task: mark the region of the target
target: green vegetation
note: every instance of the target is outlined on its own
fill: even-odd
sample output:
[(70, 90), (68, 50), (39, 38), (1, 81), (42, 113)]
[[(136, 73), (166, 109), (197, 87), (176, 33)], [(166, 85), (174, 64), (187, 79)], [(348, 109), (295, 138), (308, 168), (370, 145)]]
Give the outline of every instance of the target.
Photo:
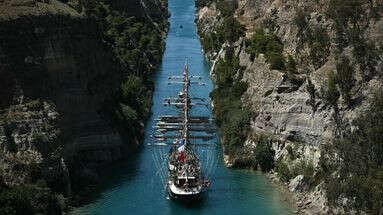
[(15, 188), (3, 191), (0, 194), (0, 209), (1, 214), (33, 214), (33, 210), (32, 206), (30, 202), (30, 199), (32, 195), (30, 190), (28, 189), (23, 189), (23, 187), (19, 187)]
[(309, 15), (308, 11), (303, 9), (298, 9), (294, 18), (294, 22), (296, 26), (297, 24), (298, 30), (298, 37), (304, 37), (305, 35), (306, 30), (308, 27), (308, 21), (307, 19)]
[(379, 51), (375, 45), (367, 40), (362, 36), (363, 34), (358, 27), (350, 30), (351, 32), (350, 40), (354, 47), (352, 52), (355, 59), (356, 59), (360, 69), (362, 77), (364, 81), (369, 81), (377, 72), (375, 68), (377, 64), (379, 57), (379, 53), (382, 53), (382, 50)]
[(227, 48), (225, 59), (220, 59), (217, 63), (215, 70), (217, 88), (210, 94), (214, 101), (214, 113), (219, 127), (222, 133), (223, 139), (223, 144), (225, 149), (225, 153), (233, 155), (240, 153), (240, 149), (247, 138), (247, 134), (250, 127), (250, 118), (251, 114), (250, 111), (243, 107), (240, 97), (247, 89), (247, 83), (240, 81), (242, 77), (234, 76), (243, 69), (239, 66), (238, 58), (237, 60), (233, 55), (233, 48)]
[[(201, 38), (203, 47), (206, 52), (217, 52), (226, 41), (230, 46), (226, 48), (225, 59), (219, 59), (215, 67), (216, 84), (217, 88), (211, 93), (214, 103), (214, 113), (222, 134), (225, 153), (235, 157), (241, 158), (243, 154), (242, 147), (247, 138), (250, 127), (250, 120), (252, 113), (242, 104), (241, 97), (248, 87), (248, 84), (241, 81), (243, 70), (240, 66), (231, 44), (244, 35), (244, 28), (233, 16), (237, 5), (236, 1), (217, 1), (217, 8), (220, 10), (223, 17), (223, 23), (215, 29)], [(252, 51), (253, 55), (264, 53), (268, 61), (273, 69), (285, 69), (285, 61), (282, 54), (283, 46), (279, 39), (273, 35), (271, 36), (265, 35), (263, 31), (258, 31), (254, 39), (246, 42)], [(274, 168), (274, 156), (275, 152), (271, 148), (271, 144), (264, 139), (259, 140), (255, 152), (255, 159), (263, 171), (268, 171)], [(242, 166), (255, 165), (253, 158), (239, 161)], [(289, 60), (289, 69), (295, 72), (295, 62), (291, 57)]]
[[(383, 207), (383, 92), (381, 89), (374, 95), (374, 101), (366, 112), (360, 115), (353, 123), (356, 129), (345, 134), (343, 138), (335, 139), (331, 147), (325, 152), (328, 156), (324, 156), (320, 163), (322, 172), (327, 173), (325, 176), (327, 187), (327, 195), (331, 203), (335, 204), (342, 195), (348, 198), (349, 202), (347, 210), (354, 209), (358, 211), (362, 210), (372, 214), (378, 213)], [(336, 174), (332, 174), (335, 170)]]
[(326, 102), (330, 105), (335, 108), (337, 108), (337, 103), (340, 96), (340, 94), (337, 88), (336, 83), (336, 75), (332, 72), (331, 71), (328, 75), (328, 88), (325, 97)]
[(236, 41), (241, 37), (244, 36), (244, 32), (245, 30), (243, 26), (232, 16), (230, 16), (225, 18), (222, 26), (220, 30), (220, 32), (223, 32), (224, 38), (224, 40), (230, 42), (228, 43), (232, 43)]
[(275, 152), (272, 148), (272, 143), (263, 138), (259, 141), (258, 142), (255, 149), (255, 157), (260, 167), (263, 172), (267, 172), (274, 168), (275, 164), (274, 163), (274, 158)]
[[(95, 96), (106, 89), (101, 95), (108, 95), (99, 111), (101, 115), (107, 119), (115, 130), (126, 137), (130, 137), (126, 145), (141, 142), (143, 138), (142, 131), (143, 122), (149, 114), (153, 86), (151, 77), (161, 59), (164, 46), (162, 38), (167, 26), (163, 14), (155, 14), (159, 17), (148, 17), (149, 5), (141, 17), (128, 15), (138, 13), (132, 13), (131, 8), (117, 8), (116, 2), (109, 0), (77, 1), (73, 7), (83, 8), (82, 15), (87, 17), (81, 18), (56, 16), (48, 17), (43, 24), (53, 25), (48, 21), (59, 22), (65, 30), (72, 31), (70, 24), (74, 24), (75, 32), (80, 31), (80, 40), (89, 37), (103, 50), (95, 54), (102, 53), (100, 57), (105, 57), (107, 62), (114, 61), (102, 68), (109, 68), (108, 74), (98, 75), (90, 74), (91, 80), (82, 80), (89, 94)], [(79, 199), (84, 198), (97, 182), (97, 177), (87, 168), (95, 168), (96, 163), (88, 164), (88, 157), (81, 156), (83, 151), (74, 149), (72, 145), (72, 135), (76, 136), (79, 125), (68, 127), (64, 125), (72, 116), (65, 111), (60, 109), (65, 112), (57, 122), (45, 122), (41, 131), (32, 128), (33, 133), (24, 144), (16, 144), (13, 137), (14, 131), (20, 123), (14, 123), (17, 117), (9, 116), (10, 122), (4, 121), (5, 146), (7, 155), (3, 152), (0, 156), (5, 163), (0, 172), (4, 173), (0, 179), (0, 214), (61, 214), (66, 208), (66, 199), (63, 195), (70, 199), (74, 196), (72, 204), (80, 204)], [(48, 74), (42, 73), (38, 76), (33, 73), (27, 74), (28, 84), (25, 88), (35, 88), (31, 83), (42, 83), (44, 90), (37, 88), (36, 93), (28, 94), (26, 101), (28, 109), (42, 113), (47, 109), (46, 104), (38, 100), (29, 100), (30, 95), (40, 95), (44, 97), (50, 94), (45, 92), (51, 85), (46, 77), (41, 81), (34, 81)], [(75, 55), (74, 63), (83, 57), (77, 46), (73, 47), (62, 44), (65, 53)], [(27, 149), (23, 150), (17, 148), (29, 143), (38, 153), (34, 153)], [(86, 23), (90, 25), (85, 31), (76, 29)], [(31, 129), (26, 121), (25, 126), (20, 132), (27, 132)], [(68, 38), (63, 42), (78, 39), (79, 35), (75, 33), (72, 38)], [(103, 79), (109, 75), (114, 78)], [(42, 25), (37, 19), (37, 26)], [(32, 114), (32, 118), (36, 121), (36, 117)], [(8, 152), (16, 155), (8, 156)], [(85, 78), (77, 76), (78, 80)], [(100, 101), (104, 96), (95, 100)], [(26, 183), (20, 185), (12, 183)], [(109, 89), (114, 85), (114, 90)], [(63, 0), (64, 4), (69, 1)], [(82, 68), (82, 63), (78, 69)]]
[[(241, 81), (243, 68), (240, 67), (238, 59), (234, 55), (234, 50), (230, 45), (244, 35), (244, 28), (233, 16), (234, 12), (238, 4), (234, 1), (229, 1), (217, 0), (217, 7), (220, 11), (223, 18), (222, 24), (203, 36), (200, 32), (202, 45), (205, 52), (218, 52), (226, 41), (229, 45), (225, 51), (225, 59), (219, 59), (215, 67), (216, 83), (217, 87), (210, 95), (214, 102), (214, 112), (216, 120), (222, 134), (225, 153), (234, 156), (242, 153), (241, 149), (247, 137), (250, 126), (250, 121), (251, 113), (247, 108), (243, 106), (241, 99), (242, 94), (247, 90), (248, 84)], [(248, 161), (243, 161), (243, 163), (248, 163)]]
[(275, 170), (280, 178), (283, 182), (289, 182), (293, 177), (292, 173), (291, 173), (287, 164), (280, 158), (281, 159), (278, 159), (276, 163), (276, 167)]
[(48, 188), (44, 187), (39, 187), (35, 185), (26, 185), (22, 186), (18, 186), (11, 188), (3, 188), (0, 192), (0, 214), (14, 215), (35, 214), (61, 214), (64, 209), (65, 211), (65, 200), (62, 195), (54, 195)]
[(349, 41), (348, 34), (350, 28), (359, 28), (359, 22), (364, 12), (362, 8), (362, 0), (342, 1), (344, 0), (331, 0), (327, 12), (327, 16), (333, 20), (334, 20), (337, 34), (336, 35), (336, 40), (338, 48), (341, 50), (349, 45)]
[[(201, 37), (201, 41), (203, 48), (205, 52), (217, 52), (221, 49), (222, 45), (226, 42), (232, 43), (236, 41), (241, 37), (244, 36), (245, 29), (233, 16), (235, 11), (238, 6), (236, 1), (216, 0), (217, 9), (221, 12), (221, 16), (223, 17), (223, 22), (219, 26), (215, 26), (213, 30), (209, 30), (209, 32), (204, 34), (200, 32), (198, 33)], [(205, 4), (205, 1), (202, 1), (201, 4)], [(198, 0), (197, 5), (199, 4), (200, 0)]]
[(32, 137), (32, 142), (34, 147), (35, 146), (38, 151), (40, 152), (44, 159), (50, 157), (51, 153), (54, 153), (54, 150), (58, 148), (58, 147), (57, 143), (56, 143), (49, 139), (49, 138), (46, 134), (42, 133), (34, 133)]
[[(225, 101), (217, 101), (217, 104), (219, 104), (218, 108), (222, 108), (223, 111), (227, 113), (227, 116), (219, 120), (224, 120), (221, 127), (221, 131), (224, 138), (223, 140), (223, 144), (225, 147), (225, 153), (230, 155), (234, 155), (238, 153), (246, 140), (248, 131), (250, 127), (249, 123), (250, 115), (249, 111), (240, 109), (242, 108), (238, 100), (233, 102), (229, 102), (226, 98)], [(234, 97), (229, 97), (232, 99)]]
[(348, 106), (349, 108), (351, 105), (351, 98), (352, 96), (351, 91), (354, 86), (356, 81), (353, 76), (354, 72), (353, 66), (350, 64), (350, 60), (346, 57), (342, 56), (340, 60), (338, 62), (336, 66), (337, 71), (336, 80), (340, 90), (340, 92), (345, 102)]
[(244, 36), (244, 32), (245, 30), (243, 26), (233, 17), (231, 16), (227, 16), (229, 17), (224, 17), (223, 23), (219, 26), (217, 27), (209, 33), (202, 35), (201, 40), (202, 45), (205, 52), (208, 52), (213, 51), (218, 52), (224, 43), (227, 41), (231, 43), (237, 41), (240, 37)]
[(313, 32), (308, 39), (310, 47), (310, 56), (311, 62), (314, 66), (315, 69), (319, 69), (327, 60), (328, 55), (330, 46), (330, 40), (326, 30), (320, 27), (316, 27)]
[(136, 135), (142, 133), (142, 127), (140, 124), (149, 114), (151, 102), (151, 92), (143, 83), (143, 79), (135, 75), (129, 75), (124, 83), (122, 83), (118, 91), (110, 98), (105, 101), (104, 110), (106, 114), (108, 114), (114, 128), (124, 133), (124, 137), (125, 136), (132, 138), (137, 138), (138, 141), (142, 141), (142, 135)]
[(235, 12), (235, 11), (238, 7), (238, 2), (236, 1), (218, 0), (216, 2), (216, 6), (219, 11), (221, 12), (222, 16), (227, 17), (232, 17)]
[(258, 164), (256, 158), (252, 156), (246, 157), (248, 156), (241, 156), (235, 157), (235, 162), (233, 162), (233, 168), (244, 169), (251, 168), (255, 170), (257, 169)]
[[(267, 62), (270, 63), (270, 69), (274, 69), (283, 70), (285, 69), (285, 60), (282, 53), (283, 49), (283, 44), (276, 35), (267, 35), (262, 29), (258, 29), (254, 34), (250, 40), (246, 41), (247, 47), (247, 51), (251, 56), (251, 60), (252, 60), (261, 53), (265, 55)], [(295, 67), (295, 61), (290, 63), (290, 67), (292, 66)], [(290, 68), (288, 69), (294, 69)]]
[(331, 0), (328, 8), (327, 15), (331, 18), (336, 22), (337, 28), (340, 28), (346, 26), (350, 23), (352, 25), (358, 25), (358, 23), (363, 13), (363, 11), (362, 4), (364, 0), (352, 0), (348, 1), (338, 0)]
[(159, 63), (162, 56), (163, 45), (160, 31), (152, 24), (143, 19), (140, 19), (133, 16), (129, 17), (108, 5), (107, 1), (97, 0), (99, 1), (91, 1), (87, 6), (87, 15), (95, 20), (98, 24), (105, 40), (108, 44), (113, 52), (116, 60), (127, 70), (131, 73), (142, 76), (146, 78), (155, 69), (151, 66)]
[(366, 81), (370, 80), (376, 73), (375, 67), (377, 63), (378, 55), (378, 51), (375, 45), (369, 42), (364, 36), (364, 32), (369, 26), (370, 20), (380, 18), (377, 12), (383, 8), (383, 2), (379, 1), (359, 0), (346, 1), (340, 0), (331, 0), (327, 12), (327, 16), (333, 20), (334, 20), (336, 29), (336, 43), (340, 52), (346, 47), (350, 45), (353, 47), (353, 56), (357, 60), (364, 79)]
[(296, 64), (295, 60), (294, 59), (291, 55), (288, 55), (287, 64), (286, 63), (286, 68), (289, 74), (293, 75), (293, 74), (297, 73)]
[(201, 35), (201, 43), (205, 52), (218, 52), (224, 42), (223, 36), (218, 29), (216, 30), (211, 32), (204, 35)]
[(289, 157), (291, 160), (295, 160), (296, 158), (296, 157), (293, 147), (290, 146), (292, 145), (288, 145), (287, 147), (286, 145), (286, 149), (288, 153)]
[(201, 8), (209, 5), (212, 1), (213, 0), (195, 0), (195, 4), (197, 8)]
[(364, 12), (362, 5), (365, 0), (354, 0), (350, 1), (336, 0), (331, 0), (327, 12), (327, 16), (335, 21), (335, 25), (337, 33), (337, 40), (338, 46), (341, 50), (348, 45), (348, 39), (346, 34), (348, 33), (349, 27), (354, 28), (358, 28), (360, 19), (361, 19)]
[[(352, 209), (365, 211), (369, 214), (379, 214), (383, 205), (383, 91), (381, 90), (375, 95), (375, 100), (368, 110), (355, 120), (352, 131), (342, 131), (338, 139), (334, 140), (331, 147), (325, 146), (326, 150), (321, 157), (319, 169), (315, 169), (311, 161), (297, 160), (292, 147), (287, 148), (289, 158), (296, 161), (295, 165), (289, 167), (285, 160), (280, 159), (275, 162), (275, 169), (282, 181), (287, 182), (298, 175), (304, 175), (310, 185), (314, 185), (324, 179), (328, 197), (331, 204), (337, 205), (347, 197), (346, 213)], [(330, 52), (337, 48), (334, 53), (339, 56), (346, 46), (351, 48), (354, 61), (341, 55), (336, 64), (336, 73), (331, 71), (328, 75), (327, 88), (323, 94), (318, 93), (310, 79), (306, 89), (311, 99), (307, 101), (315, 113), (317, 109), (317, 100), (323, 98), (326, 103), (338, 111), (338, 102), (341, 95), (348, 108), (353, 106), (353, 89), (356, 84), (355, 75), (355, 67), (359, 67), (363, 81), (368, 81), (377, 74), (376, 70), (380, 50), (364, 36), (373, 18), (379, 15), (376, 11), (382, 11), (382, 1), (356, 0), (330, 0), (329, 2), (326, 20), (331, 19), (335, 25), (336, 35), (334, 40), (329, 36), (327, 28), (331, 28), (334, 26), (313, 26), (309, 17), (310, 11), (305, 8), (298, 10), (294, 22), (298, 27), (299, 47), (297, 51), (309, 49), (309, 62), (316, 69), (321, 68), (326, 62)], [(220, 60), (217, 65), (217, 81), (218, 89), (212, 93), (216, 106), (215, 113), (223, 131), (224, 143), (226, 153), (241, 153), (240, 149), (243, 145), (248, 124), (240, 121), (250, 117), (243, 109), (240, 99), (232, 98), (234, 86), (239, 83), (236, 74), (240, 74), (236, 61), (230, 58), (232, 60)], [(286, 70), (289, 74), (296, 74), (296, 63), (291, 55), (286, 59), (282, 56), (283, 44), (276, 36), (267, 34), (259, 29), (250, 40), (246, 41), (247, 52), (251, 54), (251, 59), (262, 53), (272, 69)], [(255, 152), (257, 160), (263, 160), (264, 170), (271, 165), (272, 152), (267, 142), (258, 145)], [(215, 34), (210, 38), (205, 36), (204, 47), (206, 51), (213, 50), (218, 51), (222, 44), (227, 40), (222, 33)], [(239, 92), (247, 88), (243, 85), (239, 84)], [(270, 91), (263, 96), (270, 96)], [(223, 130), (221, 125), (227, 125)], [(245, 129), (238, 127), (243, 125)]]
[(303, 159), (301, 160), (290, 168), (282, 158), (279, 158), (276, 163), (276, 167), (275, 170), (278, 174), (278, 175), (283, 182), (288, 182), (292, 179), (299, 175), (303, 175), (308, 183), (310, 184), (311, 186), (314, 181), (314, 171), (315, 169), (313, 165), (312, 161), (306, 161)]
[(306, 89), (309, 94), (310, 98), (307, 102), (312, 108), (313, 112), (315, 113), (317, 109), (316, 98), (316, 90), (314, 85), (309, 78), (308, 80), (307, 78), (308, 84), (306, 87)]
[(355, 66), (358, 66), (364, 81), (369, 81), (373, 76), (377, 74), (376, 67), (379, 57), (379, 51), (376, 45), (365, 37), (369, 34), (365, 34), (366, 30), (370, 28), (373, 21), (381, 18), (378, 11), (382, 11), (383, 5), (383, 1), (359, 0), (352, 0), (348, 1), (342, 0), (329, 0), (329, 4), (325, 13), (328, 19), (334, 23), (335, 33), (335, 38), (330, 40), (327, 30), (320, 25), (313, 26), (313, 24), (309, 24), (310, 14), (314, 9), (308, 8), (298, 9), (295, 15), (294, 22), (298, 29), (298, 33), (299, 45), (297, 51), (304, 50), (305, 46), (309, 48), (309, 59), (315, 70), (321, 67), (327, 61), (328, 53), (330, 53), (330, 44), (334, 44), (337, 48), (336, 53), (342, 53), (345, 47), (351, 46), (354, 59), (356, 59)]
[(130, 136), (131, 139), (141, 141), (142, 139), (140, 134), (142, 127), (140, 124), (149, 114), (151, 98), (151, 93), (153, 86), (151, 77), (156, 67), (160, 62), (164, 46), (160, 29), (167, 27), (161, 22), (159, 26), (155, 26), (150, 22), (143, 18), (139, 18), (132, 16), (127, 16), (122, 12), (112, 7), (110, 2), (106, 0), (89, 1), (86, 6), (86, 11), (87, 15), (95, 20), (101, 30), (104, 41), (106, 42), (113, 54), (114, 59), (118, 65), (123, 76), (121, 85), (110, 97), (105, 100), (101, 113), (106, 116), (110, 120), (113, 127), (125, 136)]
[(328, 55), (330, 46), (330, 40), (326, 30), (321, 27), (322, 26), (311, 27), (308, 23), (309, 14), (308, 10), (299, 9), (296, 14), (294, 18), (294, 22), (298, 29), (298, 35), (299, 39), (298, 52), (305, 46), (302, 45), (307, 44), (310, 49), (309, 58), (315, 69), (320, 68), (327, 60)]
[[(328, 104), (337, 109), (337, 103), (339, 98), (341, 94), (344, 100), (345, 104), (350, 108), (352, 104), (352, 89), (355, 85), (356, 80), (354, 78), (354, 71), (353, 67), (350, 63), (350, 61), (347, 57), (343, 56), (338, 60), (337, 66), (336, 64), (337, 73), (331, 72), (328, 75), (328, 81), (327, 90), (325, 95), (325, 99)], [(308, 88), (309, 91), (313, 89)], [(313, 93), (311, 91), (310, 95)], [(315, 96), (315, 92), (313, 95)]]
[(295, 165), (294, 165), (291, 171), (292, 171), (292, 175), (295, 177), (298, 175), (304, 175), (307, 179), (311, 179), (313, 177), (314, 173), (314, 167), (312, 162), (310, 161), (301, 160)]

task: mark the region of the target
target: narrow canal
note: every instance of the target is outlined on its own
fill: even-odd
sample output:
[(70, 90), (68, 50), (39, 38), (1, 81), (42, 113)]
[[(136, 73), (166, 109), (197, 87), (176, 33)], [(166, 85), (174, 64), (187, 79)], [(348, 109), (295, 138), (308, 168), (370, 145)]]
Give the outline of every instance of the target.
[[(194, 21), (195, 11), (195, 5), (194, 0), (169, 0), (170, 22), (170, 29), (166, 41), (166, 49), (163, 57), (163, 61), (154, 78), (155, 84), (155, 90), (153, 98), (152, 116), (146, 126), (146, 135), (144, 148), (134, 156), (107, 169), (101, 192), (88, 204), (73, 211), (74, 214), (116, 215), (137, 214), (229, 214), (257, 214), (261, 215), (274, 214), (292, 214), (292, 210), (284, 198), (273, 185), (268, 182), (262, 174), (250, 171), (226, 169), (223, 165), (221, 149), (211, 150), (209, 156), (217, 161), (214, 169), (214, 173), (211, 177), (212, 186), (202, 202), (198, 205), (190, 206), (181, 205), (168, 199), (156, 167), (153, 160), (153, 154), (157, 149), (146, 145), (151, 142), (150, 136), (153, 132), (154, 119), (159, 115), (173, 113), (172, 110), (167, 110), (162, 104), (162, 99), (177, 94), (179, 87), (167, 84), (169, 75), (180, 75), (186, 58), (188, 60), (189, 70), (192, 75), (202, 76), (202, 80), (207, 83), (207, 86), (194, 87), (192, 95), (207, 98), (213, 86), (209, 76), (210, 65), (204, 59)], [(211, 114), (211, 110), (206, 109), (199, 109), (200, 114)]]

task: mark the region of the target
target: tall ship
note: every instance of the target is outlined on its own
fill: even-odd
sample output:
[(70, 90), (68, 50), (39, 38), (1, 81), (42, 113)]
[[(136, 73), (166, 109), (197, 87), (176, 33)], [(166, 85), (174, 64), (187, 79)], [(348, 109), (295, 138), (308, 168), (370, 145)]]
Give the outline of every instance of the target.
[(200, 82), (201, 76), (190, 76), (187, 63), (185, 63), (182, 76), (173, 76), (169, 77), (169, 84), (181, 84), (182, 88), (177, 97), (173, 98), (164, 98), (164, 106), (175, 106), (180, 114), (172, 115), (161, 115), (156, 120), (154, 139), (155, 144), (161, 146), (170, 146), (167, 157), (162, 165), (166, 165), (167, 171), (165, 182), (166, 189), (170, 197), (174, 199), (185, 200), (193, 200), (200, 199), (205, 191), (207, 191), (211, 184), (202, 167), (197, 148), (215, 145), (211, 142), (215, 137), (215, 127), (210, 116), (193, 116), (192, 111), (193, 107), (200, 106), (207, 106), (209, 105), (204, 98), (190, 97), (190, 86), (194, 84), (204, 86), (205, 84)]

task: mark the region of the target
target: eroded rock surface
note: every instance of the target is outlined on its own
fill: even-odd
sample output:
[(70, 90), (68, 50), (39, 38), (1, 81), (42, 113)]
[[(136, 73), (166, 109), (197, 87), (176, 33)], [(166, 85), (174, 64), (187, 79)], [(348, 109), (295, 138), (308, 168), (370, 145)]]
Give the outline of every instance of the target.
[[(81, 7), (81, 2), (75, 0), (65, 3), (55, 0), (2, 0), (0, 6), (0, 186), (11, 187), (24, 184), (33, 183), (42, 178), (53, 191), (68, 195), (72, 193), (73, 183), (82, 180), (96, 181), (98, 176), (96, 169), (98, 165), (120, 160), (140, 144), (135, 136), (127, 136), (111, 126), (111, 119), (101, 113), (106, 101), (120, 86), (126, 75), (116, 62), (99, 26), (93, 18), (86, 15), (85, 9)], [(158, 29), (160, 23), (166, 23), (167, 13), (164, 2), (157, 1), (134, 1), (129, 5), (120, 1), (112, 1), (120, 10), (148, 21)], [(159, 29), (159, 34), (165, 34), (165, 29)], [(139, 124), (143, 127), (142, 118)], [(154, 61), (152, 67), (157, 66)]]
[[(363, 11), (357, 24), (361, 27), (361, 38), (373, 47), (370, 51), (376, 50), (376, 59), (369, 59), (355, 56), (355, 50), (356, 44), (346, 38), (346, 45), (340, 48), (339, 39), (342, 33), (338, 33), (336, 20), (328, 16), (330, 1), (326, 0), (314, 1), (307, 1), (239, 0), (234, 16), (240, 23), (246, 27), (245, 36), (232, 44), (235, 50), (235, 56), (244, 69), (242, 81), (247, 82), (249, 87), (242, 98), (243, 103), (251, 109), (256, 115), (251, 122), (251, 129), (248, 140), (244, 145), (244, 151), (254, 151), (257, 142), (252, 142), (252, 135), (265, 135), (272, 139), (272, 146), (275, 151), (275, 160), (282, 159), (291, 168), (301, 161), (310, 161), (315, 168), (319, 165), (322, 147), (331, 142), (334, 137), (342, 136), (342, 132), (352, 129), (351, 122), (371, 104), (374, 92), (383, 86), (381, 77), (383, 64), (382, 43), (383, 31), (377, 30), (383, 28), (383, 21), (380, 17), (383, 12), (381, 3), (377, 1), (370, 1), (371, 5), (362, 4)], [(283, 45), (283, 55), (286, 60), (290, 54), (296, 62), (296, 71), (292, 74), (283, 70), (272, 70), (264, 54), (259, 54), (252, 60), (245, 42), (255, 33), (257, 29), (262, 29), (268, 34), (273, 34), (280, 38)], [(326, 102), (326, 93), (328, 89), (328, 74), (337, 72), (337, 65), (342, 55), (349, 59), (354, 70), (355, 84), (350, 91), (352, 98), (352, 108), (346, 104), (345, 98), (341, 95), (335, 108)], [(331, 211), (328, 207), (322, 183), (316, 186), (313, 192), (301, 187), (304, 176), (297, 176), (288, 182), (292, 191), (297, 193), (297, 198), (304, 199), (299, 211), (303, 213), (313, 214), (342, 213), (338, 208)], [(223, 21), (223, 16), (221, 11), (217, 9), (217, 4), (213, 2), (202, 6), (196, 13), (200, 36), (212, 33)], [(213, 67), (211, 73), (214, 78), (214, 65), (218, 58), (224, 59), (226, 42), (219, 51), (215, 49), (204, 54), (212, 61)], [(322, 32), (327, 39), (319, 43), (314, 37)], [(233, 159), (226, 155), (225, 160), (228, 165), (233, 166)], [(379, 15), (375, 19), (371, 7), (375, 5)], [(315, 34), (312, 38), (306, 39), (309, 33)], [(291, 150), (297, 158), (291, 159)], [(368, 62), (372, 64), (368, 66), (364, 65)]]

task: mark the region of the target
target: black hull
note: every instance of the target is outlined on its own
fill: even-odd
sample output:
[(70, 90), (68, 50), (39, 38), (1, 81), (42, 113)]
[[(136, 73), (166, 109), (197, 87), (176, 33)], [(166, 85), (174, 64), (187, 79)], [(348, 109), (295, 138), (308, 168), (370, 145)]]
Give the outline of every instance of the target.
[(186, 195), (181, 195), (173, 193), (169, 188), (168, 186), (167, 190), (169, 194), (170, 198), (172, 198), (174, 200), (185, 202), (191, 202), (198, 201), (202, 199), (204, 199), (203, 198), (205, 191), (202, 191), (198, 193)]

